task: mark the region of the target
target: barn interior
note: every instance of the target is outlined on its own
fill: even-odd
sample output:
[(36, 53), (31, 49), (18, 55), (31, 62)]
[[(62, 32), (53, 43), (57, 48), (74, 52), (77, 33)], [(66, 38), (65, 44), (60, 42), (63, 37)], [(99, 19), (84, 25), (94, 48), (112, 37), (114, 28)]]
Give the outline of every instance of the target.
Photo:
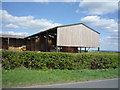
[(48, 30), (35, 34), (25, 38), (26, 44), (26, 50), (30, 51), (34, 51), (49, 52), (68, 52), (77, 53), (78, 52), (78, 48), (76, 47), (69, 47), (63, 46), (59, 47), (55, 44), (57, 44), (57, 27), (53, 28), (52, 28)]
[[(73, 53), (82, 52), (84, 48), (85, 53), (87, 51), (89, 51), (86, 49), (93, 48), (98, 48), (98, 52), (100, 50), (98, 45), (97, 44), (99, 40), (98, 39), (98, 35), (99, 33), (95, 31), (90, 28), (83, 24), (72, 24), (74, 25), (68, 25), (62, 26), (51, 28), (47, 30), (37, 33), (27, 37), (9, 36), (4, 36), (0, 37), (0, 38), (2, 42), (2, 48), (0, 49), (7, 50), (18, 50), (19, 47), (24, 46), (25, 46), (25, 50), (29, 51), (33, 51), (48, 52), (69, 52)], [(85, 33), (85, 34), (89, 35), (90, 38), (88, 40), (88, 37), (85, 37), (82, 35)], [(80, 32), (81, 30), (80, 31), (81, 26), (83, 28), (84, 32)], [(71, 26), (78, 25), (80, 25), (80, 27), (78, 27), (76, 26), (75, 28)], [(80, 38), (76, 37), (79, 36), (83, 37), (85, 38)], [(74, 28), (76, 30), (73, 33), (73, 30)], [(89, 30), (90, 34), (88, 32)], [(92, 32), (90, 31), (92, 30)], [(78, 34), (78, 30), (79, 32)], [(70, 27), (67, 27), (68, 26)]]
[(21, 37), (17, 38), (19, 37), (0, 37), (1, 41), (2, 41), (1, 48), (1, 49), (5, 50), (18, 51), (18, 48), (24, 45), (25, 45), (25, 41), (24, 38), (19, 38)]
[(25, 38), (26, 42), (26, 49), (29, 51), (34, 51), (49, 52), (57, 50), (56, 49), (57, 34), (57, 29), (55, 28), (50, 29), (39, 33), (38, 33)]

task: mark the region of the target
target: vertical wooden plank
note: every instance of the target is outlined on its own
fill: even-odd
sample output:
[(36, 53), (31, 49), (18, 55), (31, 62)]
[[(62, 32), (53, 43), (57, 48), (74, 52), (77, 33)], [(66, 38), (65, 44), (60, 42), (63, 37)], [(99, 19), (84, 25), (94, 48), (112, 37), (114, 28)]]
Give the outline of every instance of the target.
[(99, 37), (98, 38), (99, 34), (85, 26), (81, 24), (80, 25), (76, 25), (64, 27), (57, 28), (57, 45), (60, 46), (66, 46), (81, 47), (96, 47), (97, 49), (98, 45), (99, 44), (97, 44), (99, 40), (98, 41)]
[(8, 50), (9, 50), (10, 38), (8, 36)]
[(48, 50), (48, 31), (46, 31), (46, 53)]

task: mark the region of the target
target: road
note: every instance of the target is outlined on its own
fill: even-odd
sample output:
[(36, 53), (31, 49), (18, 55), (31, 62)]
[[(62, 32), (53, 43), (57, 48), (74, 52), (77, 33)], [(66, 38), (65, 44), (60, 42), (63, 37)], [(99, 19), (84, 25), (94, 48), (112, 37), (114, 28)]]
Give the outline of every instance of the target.
[(88, 81), (79, 82), (69, 83), (58, 84), (46, 85), (40, 85), (36, 86), (22, 87), (25, 88), (118, 88), (118, 79), (117, 78), (115, 79), (108, 79), (102, 80)]

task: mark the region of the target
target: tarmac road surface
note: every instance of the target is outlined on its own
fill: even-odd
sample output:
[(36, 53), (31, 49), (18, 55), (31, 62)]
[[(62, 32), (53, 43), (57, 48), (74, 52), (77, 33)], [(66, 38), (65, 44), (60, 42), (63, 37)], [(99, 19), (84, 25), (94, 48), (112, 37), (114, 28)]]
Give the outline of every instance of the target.
[(67, 83), (58, 84), (46, 85), (39, 85), (35, 86), (21, 87), (24, 88), (118, 88), (118, 79), (116, 78), (114, 79), (108, 79), (102, 80), (88, 81), (79, 82)]
[(39, 85), (35, 86), (21, 87), (24, 88), (118, 88), (118, 78), (114, 78), (116, 79), (108, 79), (102, 80), (88, 81), (79, 82), (69, 83), (56, 84), (48, 85)]

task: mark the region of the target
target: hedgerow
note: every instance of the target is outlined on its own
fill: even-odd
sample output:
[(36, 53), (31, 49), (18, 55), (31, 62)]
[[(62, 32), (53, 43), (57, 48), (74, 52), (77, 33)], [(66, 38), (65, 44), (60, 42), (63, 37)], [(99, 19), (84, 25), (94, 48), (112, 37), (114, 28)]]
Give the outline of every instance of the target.
[(66, 69), (70, 70), (83, 69), (99, 69), (114, 68), (118, 68), (118, 53), (107, 53), (109, 52), (104, 53), (100, 52), (94, 53), (80, 53), (74, 54), (70, 53), (66, 53), (58, 52), (60, 53), (52, 52), (27, 52), (29, 51), (21, 52), (6, 51), (2, 51), (2, 68), (8, 70), (17, 68), (22, 67), (24, 67), (30, 69), (40, 69), (44, 70), (49, 69), (62, 69), (60, 70)]

